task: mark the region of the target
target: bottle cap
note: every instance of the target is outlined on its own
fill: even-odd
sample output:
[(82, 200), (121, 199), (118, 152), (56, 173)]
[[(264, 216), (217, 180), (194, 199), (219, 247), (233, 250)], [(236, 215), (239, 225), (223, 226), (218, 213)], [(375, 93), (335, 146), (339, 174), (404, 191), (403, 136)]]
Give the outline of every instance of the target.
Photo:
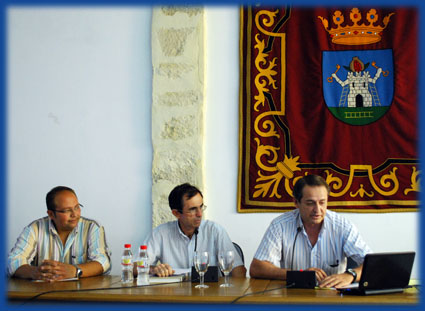
[(147, 249), (147, 245), (142, 245), (141, 244), (140, 249), (146, 250)]
[(131, 244), (125, 244), (124, 247), (127, 248), (131, 248)]

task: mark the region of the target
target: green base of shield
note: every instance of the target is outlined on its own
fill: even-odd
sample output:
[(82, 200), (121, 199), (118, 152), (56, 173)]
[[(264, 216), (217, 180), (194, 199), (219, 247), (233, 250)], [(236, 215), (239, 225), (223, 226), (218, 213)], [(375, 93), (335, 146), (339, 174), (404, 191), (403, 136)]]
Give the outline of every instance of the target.
[(374, 107), (348, 107), (350, 108), (344, 107), (340, 108), (332, 107), (328, 107), (332, 114), (337, 118), (343, 122), (352, 125), (366, 125), (374, 122), (381, 118), (385, 113), (389, 110), (390, 106), (376, 106)]

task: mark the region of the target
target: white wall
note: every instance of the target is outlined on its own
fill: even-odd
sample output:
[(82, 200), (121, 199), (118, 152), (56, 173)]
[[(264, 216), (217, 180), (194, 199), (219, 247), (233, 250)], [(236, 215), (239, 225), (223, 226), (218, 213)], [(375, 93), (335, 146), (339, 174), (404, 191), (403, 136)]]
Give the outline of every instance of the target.
[[(34, 219), (45, 215), (45, 193), (58, 184), (73, 186), (84, 206), (83, 215), (99, 220), (105, 227), (108, 240), (113, 253), (113, 274), (120, 273), (119, 260), (123, 243), (131, 242), (136, 248), (149, 233), (151, 226), (151, 75), (150, 34), (151, 8), (95, 8), (13, 8), (8, 10), (9, 61), (8, 84), (8, 183), (7, 248), (11, 248), (22, 228)], [(265, 230), (277, 213), (237, 214), (236, 206), (238, 146), (239, 12), (237, 7), (210, 7), (206, 11), (207, 43), (206, 50), (207, 64), (206, 90), (207, 94), (205, 160), (206, 176), (205, 201), (208, 206), (206, 217), (225, 225), (232, 239), (242, 246), (248, 267)], [(418, 250), (418, 213), (394, 213), (390, 214), (344, 214), (357, 225), (365, 239), (375, 251)], [(413, 277), (419, 277), (417, 257)]]
[(124, 243), (140, 244), (151, 228), (151, 166), (152, 158), (151, 135), (151, 91), (152, 87), (150, 46), (151, 8), (58, 8), (48, 9), (41, 8), (13, 8), (8, 10), (9, 61), (8, 90), (8, 208), (8, 250), (11, 248), (22, 228), (32, 220), (46, 215), (45, 194), (56, 185), (66, 185), (75, 189), (84, 208), (81, 215), (97, 220), (104, 225), (108, 241), (113, 253), (114, 273), (119, 273), (119, 259)]

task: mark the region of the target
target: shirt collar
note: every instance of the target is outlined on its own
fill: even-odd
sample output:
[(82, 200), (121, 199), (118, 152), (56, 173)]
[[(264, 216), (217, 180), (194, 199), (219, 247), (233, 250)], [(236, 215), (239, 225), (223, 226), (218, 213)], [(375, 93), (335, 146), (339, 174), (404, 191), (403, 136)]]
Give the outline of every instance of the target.
[[(189, 239), (189, 237), (181, 230), (178, 220), (176, 220), (176, 226), (179, 233), (179, 234), (187, 239)], [(201, 223), (198, 229), (198, 233), (200, 232), (202, 227), (203, 227), (204, 223), (204, 218), (203, 220), (202, 218)]]
[[(320, 234), (324, 231), (329, 227), (329, 220), (330, 222), (328, 215), (328, 211), (326, 211), (326, 212), (321, 229), (319, 234)], [(296, 209), (297, 212), (295, 218), (296, 216), (296, 228), (302, 228), (304, 231), (304, 226), (302, 221), (301, 216), (298, 209)]]
[(297, 229), (300, 228), (304, 229), (304, 226), (302, 221), (301, 216), (299, 212), (299, 210), (297, 207), (296, 212), (296, 216), (295, 214), (296, 220), (296, 227)]
[(327, 230), (329, 227), (329, 223), (330, 221), (328, 215), (328, 211), (326, 211), (326, 212), (323, 223), (322, 228), (321, 232), (322, 231)]
[[(48, 218), (48, 222), (49, 232), (51, 232), (53, 234), (58, 235), (58, 233), (56, 229), (55, 225), (53, 221), (49, 216)], [(71, 234), (77, 234), (79, 231), (79, 226), (82, 220), (81, 216), (77, 224), (77, 225), (71, 232)]]
[(48, 217), (48, 221), (49, 231), (53, 234), (59, 235), (58, 234), (56, 228), (53, 221), (50, 217)]

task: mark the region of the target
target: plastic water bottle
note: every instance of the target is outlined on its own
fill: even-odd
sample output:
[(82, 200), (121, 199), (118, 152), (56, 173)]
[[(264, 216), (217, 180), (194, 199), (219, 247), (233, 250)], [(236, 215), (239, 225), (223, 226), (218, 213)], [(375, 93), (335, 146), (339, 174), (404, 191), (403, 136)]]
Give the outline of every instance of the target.
[(137, 285), (148, 285), (149, 283), (149, 266), (147, 250), (147, 246), (145, 245), (141, 245), (139, 250), (139, 254), (137, 260), (137, 270), (138, 274), (137, 279)]
[(124, 284), (132, 284), (133, 282), (133, 264), (132, 259), (131, 244), (125, 244), (124, 246), (124, 250), (122, 256), (121, 265), (122, 269), (121, 282)]

